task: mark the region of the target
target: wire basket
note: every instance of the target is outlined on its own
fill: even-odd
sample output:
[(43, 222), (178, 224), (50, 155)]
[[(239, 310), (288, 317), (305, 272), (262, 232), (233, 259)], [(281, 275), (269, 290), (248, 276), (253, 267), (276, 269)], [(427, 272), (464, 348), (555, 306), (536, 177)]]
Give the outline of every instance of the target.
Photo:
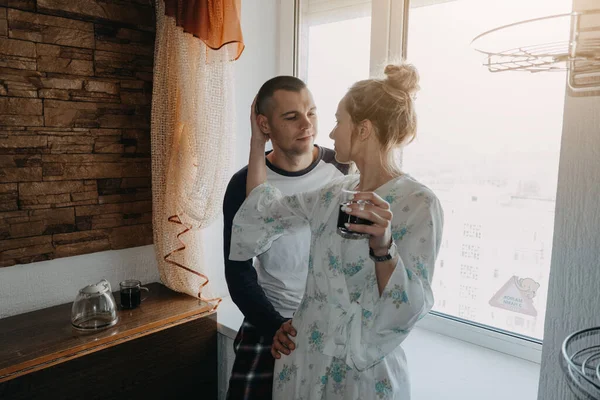
[(479, 35), (471, 41), (472, 48), (486, 55), (484, 65), (492, 72), (515, 71), (526, 71), (534, 73), (549, 71), (568, 71), (568, 82), (571, 89), (576, 92), (600, 91), (600, 9), (549, 16), (518, 22), (496, 28)]
[(600, 399), (600, 327), (594, 327), (575, 332), (566, 338), (563, 343), (561, 353), (561, 366), (567, 378), (571, 390), (582, 400), (596, 400)]

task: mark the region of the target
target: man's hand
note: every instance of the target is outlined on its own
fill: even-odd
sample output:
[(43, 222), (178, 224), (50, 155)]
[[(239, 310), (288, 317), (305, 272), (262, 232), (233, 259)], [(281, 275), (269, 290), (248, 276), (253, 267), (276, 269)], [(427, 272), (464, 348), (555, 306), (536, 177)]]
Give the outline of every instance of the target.
[(271, 353), (273, 357), (277, 359), (281, 358), (281, 354), (289, 355), (295, 349), (295, 345), (289, 336), (296, 337), (296, 331), (292, 325), (290, 319), (281, 325), (281, 327), (277, 331), (273, 339), (273, 343), (271, 349)]

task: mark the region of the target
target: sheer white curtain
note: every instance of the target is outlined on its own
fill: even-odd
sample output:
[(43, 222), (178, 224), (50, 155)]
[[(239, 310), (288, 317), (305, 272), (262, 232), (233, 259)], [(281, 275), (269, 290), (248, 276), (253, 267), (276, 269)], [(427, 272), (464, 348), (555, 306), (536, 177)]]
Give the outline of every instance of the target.
[(214, 270), (222, 265), (205, 265), (201, 230), (209, 225), (220, 214), (223, 197), (229, 176), (234, 137), (234, 125), (233, 60), (239, 56), (237, 44), (224, 46), (217, 50), (209, 48), (203, 41), (177, 27), (175, 18), (165, 15), (165, 4), (163, 0), (158, 0), (156, 7), (157, 20), (151, 126), (152, 152), (153, 219), (155, 249), (162, 283), (174, 290), (217, 303), (225, 288), (216, 287), (209, 279)]

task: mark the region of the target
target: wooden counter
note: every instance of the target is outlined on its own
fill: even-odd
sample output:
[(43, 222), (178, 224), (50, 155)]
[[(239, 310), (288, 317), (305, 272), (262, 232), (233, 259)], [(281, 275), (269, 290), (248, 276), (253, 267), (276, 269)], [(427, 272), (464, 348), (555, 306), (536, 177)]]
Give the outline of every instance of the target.
[[(147, 285), (150, 290), (148, 298), (135, 310), (118, 310), (119, 321), (114, 327), (94, 333), (82, 333), (71, 327), (70, 320), (72, 303), (65, 304), (0, 320), (0, 399), (62, 398), (129, 398), (171, 398), (190, 394), (196, 398), (215, 399), (217, 391), (217, 344), (216, 313), (210, 311), (210, 306), (186, 295), (174, 292), (159, 283)], [(119, 293), (114, 292), (115, 299), (119, 305)]]

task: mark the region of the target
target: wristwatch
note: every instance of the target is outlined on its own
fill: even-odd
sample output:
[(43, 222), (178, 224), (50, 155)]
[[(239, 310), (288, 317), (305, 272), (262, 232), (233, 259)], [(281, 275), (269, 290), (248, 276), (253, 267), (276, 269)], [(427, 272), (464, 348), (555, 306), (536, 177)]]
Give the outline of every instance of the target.
[(395, 242), (391, 239), (391, 243), (387, 254), (382, 256), (376, 256), (374, 253), (372, 248), (369, 248), (369, 255), (371, 259), (375, 262), (381, 262), (388, 261), (394, 258), (397, 254), (397, 248)]

